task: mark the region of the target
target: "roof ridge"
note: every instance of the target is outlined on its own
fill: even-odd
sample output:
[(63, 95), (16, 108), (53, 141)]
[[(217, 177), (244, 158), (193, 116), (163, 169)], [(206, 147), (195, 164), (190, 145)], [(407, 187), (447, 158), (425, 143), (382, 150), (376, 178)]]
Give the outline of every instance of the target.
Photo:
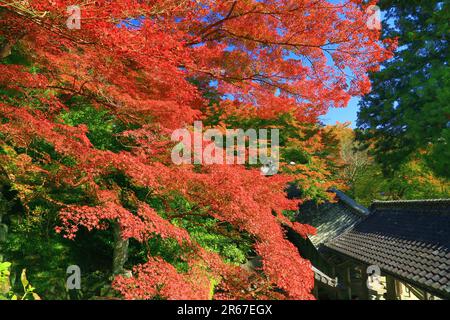
[(342, 202), (362, 216), (367, 216), (369, 213), (369, 209), (358, 203), (353, 199), (340, 190), (333, 188), (329, 190), (336, 194), (340, 201)]
[(399, 207), (402, 208), (410, 207), (412, 204), (414, 207), (409, 209), (420, 210), (426, 208), (431, 208), (442, 209), (442, 207), (447, 208), (450, 214), (450, 199), (416, 199), (414, 200), (389, 200), (385, 201), (377, 200), (373, 201), (370, 207), (370, 211), (373, 211), (377, 209), (386, 209)]
[(405, 203), (424, 202), (450, 202), (450, 198), (438, 198), (436, 199), (420, 199), (402, 200), (374, 200), (373, 203)]

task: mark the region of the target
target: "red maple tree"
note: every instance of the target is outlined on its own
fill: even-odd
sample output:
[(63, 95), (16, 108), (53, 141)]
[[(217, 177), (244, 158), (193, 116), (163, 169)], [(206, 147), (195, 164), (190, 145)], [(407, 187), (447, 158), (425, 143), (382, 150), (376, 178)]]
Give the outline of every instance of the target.
[[(211, 283), (217, 284), (215, 298), (271, 298), (312, 299), (313, 275), (310, 264), (285, 237), (282, 225), (291, 226), (305, 237), (312, 229), (292, 222), (282, 215), (282, 210), (295, 210), (299, 201), (286, 199), (285, 186), (292, 179), (289, 175), (261, 176), (258, 170), (250, 170), (238, 165), (216, 165), (199, 168), (190, 165), (174, 166), (170, 161), (170, 131), (189, 125), (209, 111), (208, 93), (214, 91), (219, 98), (217, 107), (242, 114), (255, 109), (258, 117), (269, 118), (281, 113), (291, 113), (300, 122), (314, 123), (331, 107), (344, 107), (352, 96), (365, 94), (371, 90), (366, 72), (376, 70), (380, 62), (390, 57), (390, 44), (378, 41), (379, 31), (367, 29), (365, 7), (362, 0), (350, 0), (337, 5), (323, 0), (212, 1), (206, 0), (119, 0), (75, 1), (69, 0), (0, 1), (1, 16), (0, 27), (3, 39), (2, 58), (6, 58), (14, 47), (20, 47), (33, 66), (15, 62), (0, 64), (0, 84), (3, 89), (0, 105), (2, 144), (13, 146), (16, 151), (3, 155), (2, 162), (14, 163), (14, 169), (7, 166), (13, 180), (21, 176), (39, 175), (47, 185), (81, 188), (92, 200), (88, 203), (67, 203), (39, 193), (37, 186), (23, 187), (20, 194), (24, 203), (38, 194), (60, 205), (61, 232), (67, 237), (74, 238), (79, 227), (103, 229), (117, 223), (123, 240), (131, 238), (144, 242), (155, 235), (173, 239), (192, 248), (187, 258), (190, 268), (187, 273), (179, 273), (172, 265), (158, 257), (149, 257), (147, 262), (134, 268), (133, 277), (117, 276), (113, 286), (127, 298), (151, 298), (158, 295), (170, 299), (210, 298)], [(262, 257), (262, 273), (249, 272), (225, 263), (218, 255), (204, 249), (190, 238), (190, 234), (168, 217), (163, 217), (143, 199), (134, 198), (135, 211), (124, 205), (119, 186), (105, 183), (101, 178), (117, 171), (123, 173), (135, 185), (147, 188), (155, 196), (170, 196), (177, 192), (216, 219), (252, 236), (255, 240), (255, 252)], [(130, 128), (120, 135), (133, 143), (120, 151), (93, 146), (87, 125), (70, 125), (61, 120), (61, 113), (71, 109), (73, 98), (80, 98), (97, 108), (105, 109)], [(38, 161), (26, 154), (36, 140), (42, 140), (51, 145), (59, 157), (41, 156)], [(67, 7), (78, 3), (81, 10), (81, 30), (67, 29)], [(259, 290), (246, 289), (252, 282)], [(58, 169), (49, 169), (48, 163), (56, 164)], [(5, 90), (16, 93), (6, 97)]]

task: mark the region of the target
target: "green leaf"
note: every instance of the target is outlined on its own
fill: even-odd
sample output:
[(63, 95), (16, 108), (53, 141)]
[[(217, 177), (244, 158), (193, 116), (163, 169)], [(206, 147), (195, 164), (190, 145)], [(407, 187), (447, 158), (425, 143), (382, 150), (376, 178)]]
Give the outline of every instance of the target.
[(6, 270), (6, 271), (9, 270), (9, 269), (11, 265), (11, 263), (9, 262), (2, 262), (4, 263), (0, 263), (0, 272), (2, 272)]

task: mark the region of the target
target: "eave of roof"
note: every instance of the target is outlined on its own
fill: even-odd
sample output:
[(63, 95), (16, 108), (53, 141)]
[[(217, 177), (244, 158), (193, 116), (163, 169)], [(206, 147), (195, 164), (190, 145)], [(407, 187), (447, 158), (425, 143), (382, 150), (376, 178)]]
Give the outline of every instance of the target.
[(337, 277), (335, 278), (334, 279), (324, 273), (315, 267), (313, 265), (312, 267), (314, 274), (315, 279), (329, 286), (334, 288), (338, 286), (338, 281)]
[(299, 216), (299, 222), (309, 224), (313, 226), (317, 229), (317, 234), (309, 237), (314, 246), (319, 250), (324, 243), (336, 237), (355, 225), (359, 221), (367, 216), (369, 211), (368, 209), (358, 204), (344, 193), (341, 191), (335, 189), (331, 189), (328, 191), (335, 192), (338, 202), (326, 202), (316, 207), (316, 209), (308, 210), (303, 215)]

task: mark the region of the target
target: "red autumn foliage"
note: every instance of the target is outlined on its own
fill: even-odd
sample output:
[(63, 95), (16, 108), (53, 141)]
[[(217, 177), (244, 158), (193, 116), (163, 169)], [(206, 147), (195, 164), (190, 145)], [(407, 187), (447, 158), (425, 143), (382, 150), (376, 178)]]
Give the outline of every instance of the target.
[[(125, 299), (150, 299), (156, 296), (164, 297), (175, 300), (186, 300), (199, 299), (208, 300), (210, 281), (203, 272), (198, 272), (194, 269), (189, 274), (185, 275), (180, 274), (172, 265), (160, 259), (155, 259), (150, 257), (146, 264), (135, 267), (134, 272), (138, 280), (126, 278), (122, 276), (117, 278), (114, 284), (122, 292)], [(163, 284), (161, 291), (157, 288)]]
[[(212, 278), (217, 284), (216, 298), (271, 298), (310, 299), (314, 279), (310, 264), (285, 237), (282, 225), (288, 225), (304, 237), (315, 231), (310, 227), (291, 222), (283, 216), (282, 211), (295, 209), (298, 202), (286, 199), (285, 186), (293, 178), (285, 174), (265, 178), (257, 171), (234, 165), (216, 165), (195, 170), (192, 166), (177, 167), (168, 162), (167, 137), (171, 130), (192, 124), (195, 119), (201, 119), (208, 107), (205, 91), (214, 90), (222, 97), (218, 105), (227, 114), (255, 113), (260, 118), (271, 118), (280, 113), (293, 112), (299, 121), (313, 123), (331, 107), (344, 107), (352, 96), (367, 93), (371, 88), (366, 74), (391, 55), (389, 47), (378, 41), (379, 32), (367, 29), (363, 1), (355, 0), (336, 6), (324, 0), (222, 1), (196, 0), (165, 0), (143, 1), (131, 0), (82, 2), (81, 30), (68, 30), (66, 9), (74, 1), (12, 1), (0, 4), (3, 16), (0, 25), (4, 41), (20, 46), (38, 70), (15, 64), (0, 64), (0, 85), (6, 90), (16, 90), (22, 94), (0, 103), (2, 143), (27, 148), (38, 138), (50, 143), (58, 154), (76, 160), (76, 166), (70, 166), (59, 160), (44, 158), (43, 163), (57, 162), (60, 170), (52, 171), (19, 159), (10, 158), (26, 175), (31, 170), (43, 173), (51, 183), (75, 188), (81, 186), (96, 200), (97, 206), (62, 204), (60, 232), (73, 239), (80, 226), (99, 229), (108, 227), (107, 222), (118, 221), (124, 237), (144, 242), (156, 234), (192, 246), (194, 252), (189, 258), (190, 272), (182, 274), (161, 258), (149, 257), (148, 263), (134, 267), (134, 278), (117, 277), (113, 285), (127, 298), (205, 299), (210, 297)], [(98, 178), (119, 170), (135, 184), (149, 188), (153, 195), (168, 195), (175, 191), (207, 211), (209, 215), (253, 236), (256, 240), (255, 250), (263, 259), (262, 275), (250, 273), (224, 263), (218, 255), (204, 250), (191, 240), (188, 232), (160, 216), (149, 204), (137, 201), (137, 213), (126, 209), (119, 200), (117, 188), (100, 185)], [(135, 143), (131, 149), (117, 152), (95, 148), (88, 137), (89, 130), (85, 125), (69, 126), (59, 119), (60, 112), (71, 109), (67, 97), (81, 97), (97, 108), (105, 108), (118, 119), (137, 128), (122, 133), (122, 137), (132, 137)], [(260, 295), (242, 293), (244, 286), (253, 283), (261, 288)], [(125, 24), (132, 18), (140, 20), (139, 27), (135, 28)], [(305, 168), (305, 175), (314, 176), (314, 169)]]

